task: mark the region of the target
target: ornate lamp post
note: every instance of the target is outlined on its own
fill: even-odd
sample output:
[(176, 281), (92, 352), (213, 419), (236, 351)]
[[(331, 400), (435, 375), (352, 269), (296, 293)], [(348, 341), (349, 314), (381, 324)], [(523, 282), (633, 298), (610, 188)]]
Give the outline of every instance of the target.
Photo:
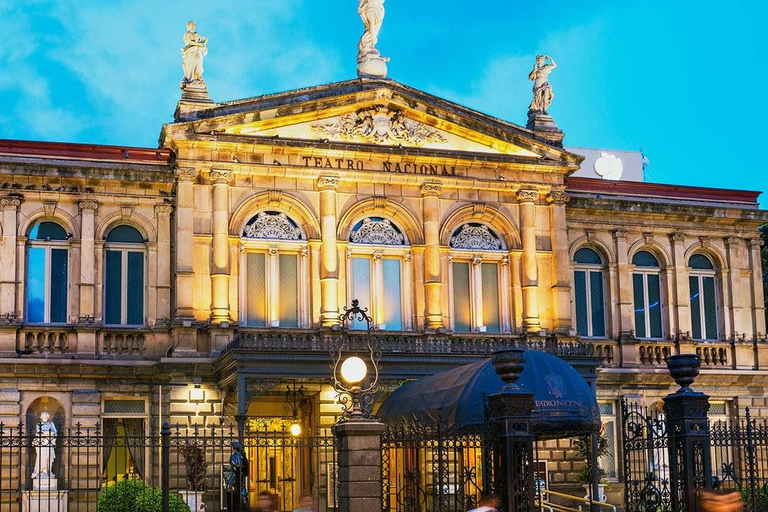
[(302, 427), (300, 421), (300, 414), (304, 412), (305, 407), (304, 398), (304, 386), (302, 385), (297, 388), (295, 379), (286, 387), (285, 402), (283, 405), (285, 411), (290, 414), (292, 421), (289, 430), (293, 437), (297, 437), (301, 435), (302, 431)]
[[(344, 417), (349, 419), (370, 418), (372, 414), (372, 409), (379, 378), (379, 361), (382, 354), (375, 344), (371, 335), (372, 327), (372, 319), (367, 313), (367, 309), (360, 308), (358, 299), (353, 299), (351, 308), (344, 307), (344, 312), (339, 318), (342, 325), (342, 329), (339, 343), (331, 351), (334, 389), (337, 393), (344, 412)], [(365, 322), (364, 345), (352, 346), (349, 330), (349, 322)]]

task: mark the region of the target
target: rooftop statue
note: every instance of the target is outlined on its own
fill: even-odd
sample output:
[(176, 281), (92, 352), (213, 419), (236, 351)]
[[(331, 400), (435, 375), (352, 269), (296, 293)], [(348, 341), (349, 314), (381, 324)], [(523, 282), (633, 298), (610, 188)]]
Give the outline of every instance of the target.
[(180, 86), (183, 91), (188, 84), (204, 82), (202, 76), (204, 71), (203, 66), (203, 62), (204, 56), (208, 54), (207, 46), (208, 38), (202, 36), (195, 31), (195, 22), (190, 20), (187, 24), (187, 31), (183, 38), (185, 46), (182, 50), (182, 64), (184, 73), (184, 77)]
[(548, 115), (548, 109), (551, 104), (554, 97), (550, 83), (548, 81), (548, 77), (551, 71), (557, 67), (555, 62), (549, 55), (538, 55), (533, 69), (529, 74), (529, 80), (534, 81), (533, 90), (533, 99), (529, 107), (528, 117), (539, 114)]
[(358, 47), (358, 77), (377, 77), (382, 78), (386, 77), (387, 71), (386, 63), (389, 59), (381, 57), (379, 52), (375, 47), (378, 41), (378, 37), (382, 26), (385, 13), (384, 4), (384, 0), (359, 0), (359, 7), (358, 12), (365, 26), (365, 30), (360, 40)]

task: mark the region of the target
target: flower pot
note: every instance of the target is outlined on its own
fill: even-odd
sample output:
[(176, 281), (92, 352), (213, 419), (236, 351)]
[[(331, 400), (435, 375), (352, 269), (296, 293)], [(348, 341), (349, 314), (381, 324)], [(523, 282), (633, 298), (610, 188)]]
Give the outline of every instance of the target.
[(203, 498), (204, 491), (179, 491), (179, 493), (182, 497), (189, 507), (191, 512), (204, 512), (206, 509), (205, 504)]
[[(605, 493), (606, 484), (599, 483), (598, 486), (598, 502), (607, 502), (607, 497)], [(584, 498), (589, 500), (590, 490), (590, 484), (583, 484), (583, 488), (585, 489), (585, 494)]]

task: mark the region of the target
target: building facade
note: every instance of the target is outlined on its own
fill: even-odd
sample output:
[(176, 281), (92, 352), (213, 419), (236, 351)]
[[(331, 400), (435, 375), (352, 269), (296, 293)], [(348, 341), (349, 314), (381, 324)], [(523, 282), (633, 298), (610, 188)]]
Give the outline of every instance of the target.
[[(61, 428), (140, 420), (148, 427), (164, 420), (198, 427), (263, 419), (284, 421), (285, 389), (302, 385), (301, 425), (310, 431), (330, 428), (341, 410), (331, 386), (326, 339), (338, 333), (339, 317), (354, 298), (368, 308), (382, 353), (382, 394), (403, 382), (485, 357), (498, 347), (539, 340), (564, 347), (587, 347), (582, 359), (601, 362), (596, 389), (614, 454), (605, 464), (609, 478), (621, 483), (619, 399), (629, 396), (652, 406), (673, 389), (663, 361), (672, 353), (700, 353), (704, 367), (696, 389), (707, 392), (723, 415), (738, 416), (749, 406), (757, 416), (767, 415), (768, 356), (758, 227), (768, 219), (757, 203), (758, 193), (569, 177), (584, 159), (563, 149), (561, 131), (528, 129), (475, 112), (389, 80), (363, 79), (220, 104), (182, 98), (174, 121), (162, 127), (159, 149), (0, 141), (1, 246), (0, 251), (0, 420), (6, 425), (28, 424), (42, 410), (57, 412)], [(572, 483), (575, 466), (568, 459), (569, 448), (547, 445), (547, 477), (552, 485)], [(306, 480), (291, 492), (323, 486)], [(322, 481), (324, 473), (302, 477)]]

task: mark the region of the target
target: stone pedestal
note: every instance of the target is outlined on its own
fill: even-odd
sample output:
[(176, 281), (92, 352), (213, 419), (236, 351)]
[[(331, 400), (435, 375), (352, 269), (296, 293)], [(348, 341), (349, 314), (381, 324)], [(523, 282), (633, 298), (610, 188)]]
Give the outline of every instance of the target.
[(529, 112), (528, 117), (528, 121), (526, 127), (534, 132), (534, 138), (562, 147), (562, 142), (564, 138), (564, 134), (556, 124), (551, 116), (547, 114)]
[(213, 106), (214, 102), (210, 99), (205, 82), (201, 81), (189, 83), (183, 86), (182, 91), (182, 96), (179, 102), (174, 116), (176, 121), (193, 120), (197, 118), (197, 113)]
[(68, 491), (58, 490), (57, 481), (55, 475), (48, 475), (33, 479), (33, 490), (23, 492), (22, 501), (22, 512), (66, 512), (68, 509)]
[(381, 57), (377, 51), (373, 51), (363, 56), (359, 59), (358, 66), (358, 76), (361, 78), (386, 78), (387, 72), (387, 66), (386, 62), (390, 59)]
[(339, 512), (366, 512), (382, 510), (381, 459), (381, 436), (385, 429), (384, 424), (375, 419), (353, 419), (341, 422), (335, 426), (335, 433), (339, 442), (338, 469), (338, 483), (339, 487), (337, 499)]

